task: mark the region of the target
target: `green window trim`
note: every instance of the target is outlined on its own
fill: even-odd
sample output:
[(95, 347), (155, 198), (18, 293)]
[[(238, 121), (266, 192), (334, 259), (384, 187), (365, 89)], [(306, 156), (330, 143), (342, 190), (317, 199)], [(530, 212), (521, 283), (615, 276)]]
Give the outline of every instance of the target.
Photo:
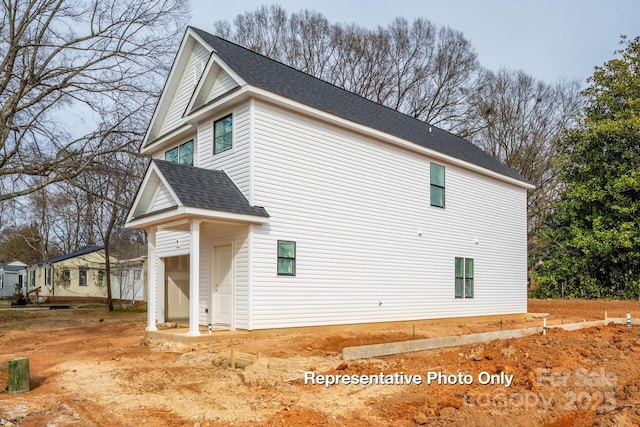
[(233, 118), (232, 113), (219, 119), (214, 122), (214, 141), (213, 154), (215, 155), (232, 149), (233, 145)]
[(296, 276), (296, 242), (292, 241), (286, 241), (278, 240), (277, 245), (277, 253), (278, 257), (277, 264), (277, 274), (287, 276)]
[(443, 208), (445, 207), (445, 167), (434, 163), (430, 163), (430, 202), (431, 206)]
[(474, 258), (469, 258), (455, 257), (455, 298), (474, 298)]

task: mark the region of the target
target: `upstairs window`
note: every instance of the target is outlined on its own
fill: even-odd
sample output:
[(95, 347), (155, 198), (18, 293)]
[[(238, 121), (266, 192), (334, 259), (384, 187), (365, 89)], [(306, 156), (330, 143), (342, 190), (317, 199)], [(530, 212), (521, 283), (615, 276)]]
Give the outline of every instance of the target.
[(445, 167), (437, 164), (431, 163), (430, 166), (430, 204), (437, 207), (444, 208), (445, 204)]
[(174, 148), (165, 152), (165, 160), (170, 162), (177, 163), (190, 166), (193, 166), (193, 140), (191, 140)]
[(471, 258), (467, 258), (455, 257), (455, 298), (474, 298), (474, 260)]
[(282, 241), (278, 240), (278, 253), (277, 274), (282, 275), (295, 276), (296, 272), (296, 243), (292, 241)]
[(233, 125), (232, 114), (228, 115), (214, 122), (214, 155), (232, 149), (232, 131)]

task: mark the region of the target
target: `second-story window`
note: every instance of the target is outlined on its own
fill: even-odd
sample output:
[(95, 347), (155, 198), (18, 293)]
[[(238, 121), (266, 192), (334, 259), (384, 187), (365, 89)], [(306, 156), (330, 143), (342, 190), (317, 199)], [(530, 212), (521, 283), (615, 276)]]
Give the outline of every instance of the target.
[(193, 166), (193, 139), (187, 142), (165, 152), (165, 160), (170, 162)]
[(434, 163), (430, 163), (430, 204), (437, 207), (444, 208), (445, 206), (445, 167)]
[(233, 124), (232, 115), (230, 114), (214, 122), (214, 155), (232, 149), (232, 132)]

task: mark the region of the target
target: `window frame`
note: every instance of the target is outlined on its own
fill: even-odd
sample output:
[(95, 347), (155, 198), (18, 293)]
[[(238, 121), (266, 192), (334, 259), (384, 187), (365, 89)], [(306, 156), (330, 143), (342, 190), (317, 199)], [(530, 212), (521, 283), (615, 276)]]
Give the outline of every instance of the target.
[[(79, 271), (79, 278), (78, 282), (79, 286), (85, 287), (88, 286), (88, 269), (84, 268), (80, 268)], [(83, 281), (83, 274), (84, 276), (84, 284), (82, 283)]]
[[(284, 240), (277, 240), (277, 265), (276, 267), (278, 276), (296, 276), (296, 268), (297, 246), (296, 241)], [(293, 244), (293, 252), (292, 256), (286, 256), (280, 252), (281, 244)], [(285, 271), (281, 271), (281, 261), (291, 261), (291, 272)]]
[[(234, 146), (233, 141), (234, 134), (233, 117), (233, 113), (230, 113), (218, 119), (213, 121), (213, 155), (215, 156), (224, 153), (228, 151), (233, 150)], [(224, 149), (220, 151), (217, 150), (217, 146), (216, 142), (217, 138), (216, 133), (216, 128), (218, 123), (221, 123), (227, 119), (231, 119), (231, 130), (227, 133), (230, 134), (230, 143), (229, 147)], [(228, 134), (226, 133), (223, 135), (225, 136)]]
[[(446, 184), (446, 170), (445, 166), (436, 163), (430, 162), (430, 206), (436, 207), (444, 209), (446, 204), (446, 190), (445, 192)], [(442, 169), (442, 183), (434, 183), (434, 166)], [(434, 189), (437, 189), (437, 191), (441, 192), (441, 205), (434, 202)]]
[[(475, 262), (474, 258), (459, 257), (455, 257), (454, 270), (454, 297), (457, 299), (473, 299), (475, 296)], [(461, 267), (459, 270), (459, 263), (461, 263)]]
[[(194, 162), (195, 140), (191, 139), (170, 149), (164, 152), (164, 160), (172, 163), (185, 165), (190, 166), (194, 166)], [(184, 148), (189, 144), (191, 144), (190, 162), (182, 162), (182, 155)], [(175, 160), (166, 158), (169, 153), (176, 151)]]
[(61, 276), (63, 285), (67, 286), (70, 285), (71, 277), (71, 273), (69, 269), (64, 269), (62, 270), (62, 274)]

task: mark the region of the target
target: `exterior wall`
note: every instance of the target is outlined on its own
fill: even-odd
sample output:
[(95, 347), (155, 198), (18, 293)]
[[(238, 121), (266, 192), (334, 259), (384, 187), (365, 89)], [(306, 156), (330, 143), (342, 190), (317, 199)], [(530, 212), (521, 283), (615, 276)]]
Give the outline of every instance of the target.
[(215, 73), (215, 78), (213, 82), (212, 87), (207, 97), (205, 102), (209, 102), (223, 95), (232, 89), (238, 86), (236, 82), (225, 72), (221, 68), (219, 65), (215, 64), (212, 71)]
[(182, 123), (182, 117), (184, 113), (202, 73), (209, 56), (209, 52), (205, 48), (197, 43), (187, 63), (181, 78), (178, 88), (169, 108), (160, 133), (161, 134), (165, 133), (175, 128)]
[(150, 211), (158, 211), (175, 206), (176, 202), (171, 195), (169, 191), (166, 187), (162, 186), (158, 192), (157, 196), (156, 196)]
[(111, 268), (112, 286), (112, 298), (125, 301), (141, 301), (146, 300), (147, 272), (146, 264), (142, 262), (134, 264), (126, 264), (124, 265), (112, 264)]
[[(517, 313), (526, 313), (526, 190), (369, 138), (362, 136), (256, 101), (254, 115), (254, 204), (265, 207), (271, 216), (269, 224), (255, 227), (252, 252), (252, 328), (289, 327)], [(475, 259), (475, 297), (471, 299), (454, 299), (455, 256)], [(297, 246), (296, 277), (276, 275), (278, 239), (295, 241)], [(446, 167), (446, 209), (430, 206), (430, 161)]]
[(25, 277), (24, 272), (12, 271), (7, 271), (1, 268), (0, 269), (0, 298), (10, 298), (14, 296), (15, 290), (15, 285), (19, 283), (19, 276), (22, 275), (23, 277), (23, 282), (24, 284)]
[[(198, 127), (197, 148), (198, 158), (195, 165), (207, 169), (224, 170), (248, 199), (250, 190), (250, 170), (249, 166), (250, 144), (250, 109), (248, 103), (244, 103), (231, 110), (221, 111), (210, 119), (200, 123)], [(225, 116), (229, 113), (233, 113), (233, 138), (232, 149), (213, 156), (213, 127), (214, 121)]]

